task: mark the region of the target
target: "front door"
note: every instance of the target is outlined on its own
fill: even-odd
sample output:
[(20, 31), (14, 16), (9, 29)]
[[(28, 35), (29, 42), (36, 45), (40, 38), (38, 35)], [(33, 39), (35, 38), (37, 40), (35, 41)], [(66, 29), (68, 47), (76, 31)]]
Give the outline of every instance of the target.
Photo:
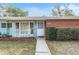
[(42, 21), (38, 21), (37, 24), (37, 36), (39, 37), (43, 37), (44, 35), (44, 22)]

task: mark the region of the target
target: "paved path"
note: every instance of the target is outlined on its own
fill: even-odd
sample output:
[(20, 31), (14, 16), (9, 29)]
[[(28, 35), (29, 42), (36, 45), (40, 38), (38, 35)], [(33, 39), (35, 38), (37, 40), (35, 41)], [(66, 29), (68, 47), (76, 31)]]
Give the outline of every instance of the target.
[(44, 38), (39, 38), (37, 39), (36, 48), (36, 53), (34, 54), (39, 55), (51, 55), (50, 51), (48, 47)]

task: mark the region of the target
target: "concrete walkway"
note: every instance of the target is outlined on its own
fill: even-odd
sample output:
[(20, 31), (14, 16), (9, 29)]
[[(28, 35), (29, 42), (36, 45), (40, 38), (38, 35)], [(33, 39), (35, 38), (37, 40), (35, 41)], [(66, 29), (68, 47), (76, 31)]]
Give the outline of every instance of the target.
[(36, 48), (36, 53), (34, 54), (39, 55), (51, 55), (50, 51), (48, 47), (44, 38), (39, 38), (37, 39)]

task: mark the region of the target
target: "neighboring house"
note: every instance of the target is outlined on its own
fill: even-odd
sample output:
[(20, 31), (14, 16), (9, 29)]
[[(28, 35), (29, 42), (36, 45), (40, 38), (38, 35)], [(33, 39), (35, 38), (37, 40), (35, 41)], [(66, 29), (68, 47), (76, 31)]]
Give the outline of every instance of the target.
[(0, 17), (0, 33), (3, 34), (12, 35), (12, 37), (40, 37), (43, 36), (41, 37), (45, 36), (45, 29), (48, 27), (79, 27), (79, 17)]

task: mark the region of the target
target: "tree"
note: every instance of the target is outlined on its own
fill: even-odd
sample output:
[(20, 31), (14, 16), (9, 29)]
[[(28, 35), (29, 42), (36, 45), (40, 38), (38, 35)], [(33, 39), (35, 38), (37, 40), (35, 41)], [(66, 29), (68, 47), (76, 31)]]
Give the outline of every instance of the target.
[(52, 9), (53, 15), (54, 16), (61, 16), (62, 10), (61, 12), (60, 6), (56, 6)]
[(74, 16), (73, 11), (74, 10), (71, 10), (68, 6), (70, 5), (65, 4), (64, 7), (64, 16)]
[(9, 16), (28, 16), (28, 12), (22, 10), (18, 8), (12, 7), (6, 7), (6, 11), (8, 15), (9, 13)]
[(60, 5), (54, 6), (54, 8), (52, 10), (52, 15), (55, 16), (74, 16), (73, 12), (74, 11), (70, 9), (68, 4), (64, 4), (66, 5), (63, 5), (63, 9)]

